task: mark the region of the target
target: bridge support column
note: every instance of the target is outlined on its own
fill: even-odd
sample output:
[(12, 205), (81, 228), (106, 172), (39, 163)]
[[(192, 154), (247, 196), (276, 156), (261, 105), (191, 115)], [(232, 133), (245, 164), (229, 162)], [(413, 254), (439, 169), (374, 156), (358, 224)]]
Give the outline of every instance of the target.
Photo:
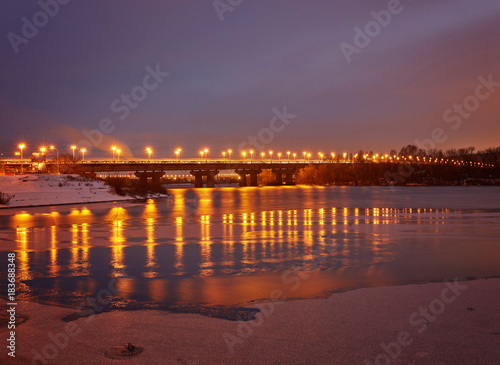
[(195, 176), (195, 181), (194, 186), (195, 188), (199, 188), (203, 187), (203, 173), (200, 171), (191, 171), (190, 173)]
[(206, 186), (209, 187), (214, 187), (215, 185), (215, 176), (220, 172), (217, 170), (198, 170), (194, 171), (195, 170), (191, 171), (191, 175), (195, 176), (195, 188), (199, 188), (203, 187), (203, 177), (206, 176)]
[(209, 187), (215, 187), (215, 182), (214, 178), (218, 173), (218, 171), (207, 171), (206, 174), (207, 178), (207, 182), (206, 186)]
[(275, 183), (278, 185), (283, 185), (283, 174), (282, 170), (274, 170), (272, 171), (275, 175)]
[(150, 172), (136, 172), (134, 175), (140, 179), (140, 185), (144, 187), (148, 187), (148, 180), (150, 177), (152, 181), (151, 186), (154, 187), (159, 187), (161, 184), (161, 177), (164, 176), (164, 172), (157, 172), (154, 171)]
[(285, 184), (288, 185), (294, 185), (293, 178), (293, 171), (287, 171), (285, 174)]
[(260, 172), (261, 171), (256, 171), (254, 170), (250, 172), (250, 186), (258, 186), (258, 175)]

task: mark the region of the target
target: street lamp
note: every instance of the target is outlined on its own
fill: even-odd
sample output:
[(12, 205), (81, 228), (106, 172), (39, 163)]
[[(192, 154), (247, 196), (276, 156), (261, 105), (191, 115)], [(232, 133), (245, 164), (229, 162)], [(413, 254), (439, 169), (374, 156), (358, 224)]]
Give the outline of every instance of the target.
[(43, 156), (43, 161), (46, 162), (46, 149), (45, 147), (41, 147), (40, 150)]
[(84, 148), (81, 149), (82, 157), (82, 163), (84, 162), (86, 149)]
[(252, 150), (250, 150), (251, 159), (251, 163), (253, 160), (253, 155), (254, 151)]
[(23, 174), (23, 149), (26, 147), (25, 144), (21, 144), (17, 147), (19, 147), (21, 152), (20, 151), (21, 159), (21, 174)]
[(121, 151), (120, 149), (116, 149), (117, 156), (117, 160), (119, 163), (120, 159), (120, 155)]
[(273, 151), (269, 151), (270, 157), (271, 163), (272, 161), (272, 159)]
[(226, 153), (224, 150), (222, 153), (223, 157), (223, 161), (227, 160), (226, 159)]
[(348, 161), (346, 161), (347, 153), (343, 153), (344, 163)]
[(281, 155), (283, 154), (279, 153), (278, 154), (279, 160), (281, 163)]
[(200, 151), (200, 158), (202, 162), (203, 159), (204, 151)]
[(75, 159), (75, 149), (78, 148), (74, 145), (71, 146), (71, 147), (73, 154), (73, 162)]
[(307, 157), (308, 155), (308, 162), (310, 162), (311, 153), (308, 153)]
[(305, 152), (303, 152), (304, 162), (306, 162), (306, 157), (307, 153)]
[(323, 153), (319, 152), (320, 159), (320, 163), (323, 159)]
[(177, 158), (177, 162), (180, 162), (180, 154), (181, 150), (179, 147), (175, 152)]
[(115, 154), (116, 148), (117, 147), (113, 146), (110, 148), (112, 149), (112, 153), (113, 157), (112, 158), (113, 162), (115, 162)]
[(208, 162), (208, 154), (209, 150), (208, 149), (204, 149), (205, 155), (205, 161)]
[(231, 162), (231, 156), (232, 150), (228, 150), (228, 154), (229, 162)]
[(287, 151), (287, 157), (289, 163), (290, 161), (290, 151)]
[(295, 163), (296, 161), (296, 153), (293, 153), (293, 157)]
[(147, 147), (146, 150), (148, 154), (148, 162), (150, 162), (151, 155), (152, 151), (151, 148)]
[(244, 158), (244, 162), (246, 162), (246, 152), (242, 152), (243, 158)]
[(51, 151), (52, 150), (56, 150), (57, 156), (57, 174), (61, 173), (60, 172), (59, 165), (59, 154), (58, 149), (54, 146), (50, 146)]

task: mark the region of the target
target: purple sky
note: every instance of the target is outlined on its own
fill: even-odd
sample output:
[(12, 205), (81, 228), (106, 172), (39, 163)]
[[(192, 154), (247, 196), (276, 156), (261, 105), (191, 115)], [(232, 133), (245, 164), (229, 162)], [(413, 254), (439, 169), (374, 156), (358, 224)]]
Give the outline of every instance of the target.
[[(459, 128), (443, 119), (443, 113), (476, 92), (480, 76), (500, 81), (500, 0), (402, 0), (398, 14), (393, 14), (390, 23), (348, 62), (339, 46), (342, 42), (354, 44), (355, 27), (363, 28), (373, 18), (370, 12), (388, 9), (388, 1), (245, 0), (219, 17), (212, 1), (139, 1), (73, 0), (59, 8), (59, 12), (27, 42), (13, 46), (8, 37), (9, 32), (22, 36), (23, 16), (30, 20), (41, 9), (36, 1), (6, 1), (1, 16), (0, 116), (1, 120), (0, 152), (12, 153), (20, 141), (25, 141), (31, 151), (43, 144), (56, 143), (62, 151), (85, 140), (84, 130), (98, 129), (102, 118), (110, 118), (114, 127), (91, 151), (92, 156), (107, 156), (110, 145), (117, 144), (128, 153), (143, 158), (145, 146), (152, 146), (156, 157), (171, 158), (176, 147), (183, 147), (183, 156), (196, 155), (201, 148), (208, 147), (213, 158), (229, 147), (235, 150), (252, 135), (265, 150), (284, 151), (341, 152), (362, 149), (384, 152), (430, 137), (435, 128), (441, 128), (447, 136), (446, 141), (435, 143), (438, 148), (473, 146), (480, 148), (499, 145), (500, 127), (500, 89), (482, 93), (478, 108), (463, 118)], [(111, 110), (112, 102), (143, 83), (147, 66), (170, 73), (128, 114)], [(271, 142), (263, 129), (269, 128), (274, 108), (282, 110), (285, 105), (289, 114), (296, 115), (283, 130), (275, 133)]]

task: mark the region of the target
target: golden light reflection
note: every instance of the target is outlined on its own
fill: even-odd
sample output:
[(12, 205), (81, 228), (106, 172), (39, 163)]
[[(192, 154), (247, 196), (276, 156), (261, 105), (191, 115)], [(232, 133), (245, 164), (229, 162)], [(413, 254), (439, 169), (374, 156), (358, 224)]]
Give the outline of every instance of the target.
[(18, 261), (18, 270), (17, 275), (20, 280), (28, 280), (32, 278), (32, 274), (30, 271), (29, 259), (28, 246), (28, 229), (25, 227), (21, 227), (16, 229), (16, 235), (17, 249), (18, 251), (16, 257)]

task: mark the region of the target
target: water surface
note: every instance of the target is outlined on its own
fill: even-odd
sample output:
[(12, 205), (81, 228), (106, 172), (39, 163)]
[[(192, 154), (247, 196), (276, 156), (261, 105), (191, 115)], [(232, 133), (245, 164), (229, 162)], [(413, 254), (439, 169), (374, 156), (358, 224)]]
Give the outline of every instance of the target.
[[(95, 297), (100, 290), (115, 286), (119, 291), (113, 295), (113, 306), (124, 308), (174, 308), (204, 305), (243, 305), (254, 300), (269, 298), (275, 289), (288, 298), (322, 297), (331, 292), (359, 287), (416, 283), (500, 275), (500, 187), (303, 187), (260, 187), (171, 190), (173, 198), (138, 202), (128, 202), (0, 210), (0, 257), (7, 263), (7, 252), (16, 251), (18, 256), (19, 298), (74, 306)], [(1, 265), (2, 276), (7, 265)]]

